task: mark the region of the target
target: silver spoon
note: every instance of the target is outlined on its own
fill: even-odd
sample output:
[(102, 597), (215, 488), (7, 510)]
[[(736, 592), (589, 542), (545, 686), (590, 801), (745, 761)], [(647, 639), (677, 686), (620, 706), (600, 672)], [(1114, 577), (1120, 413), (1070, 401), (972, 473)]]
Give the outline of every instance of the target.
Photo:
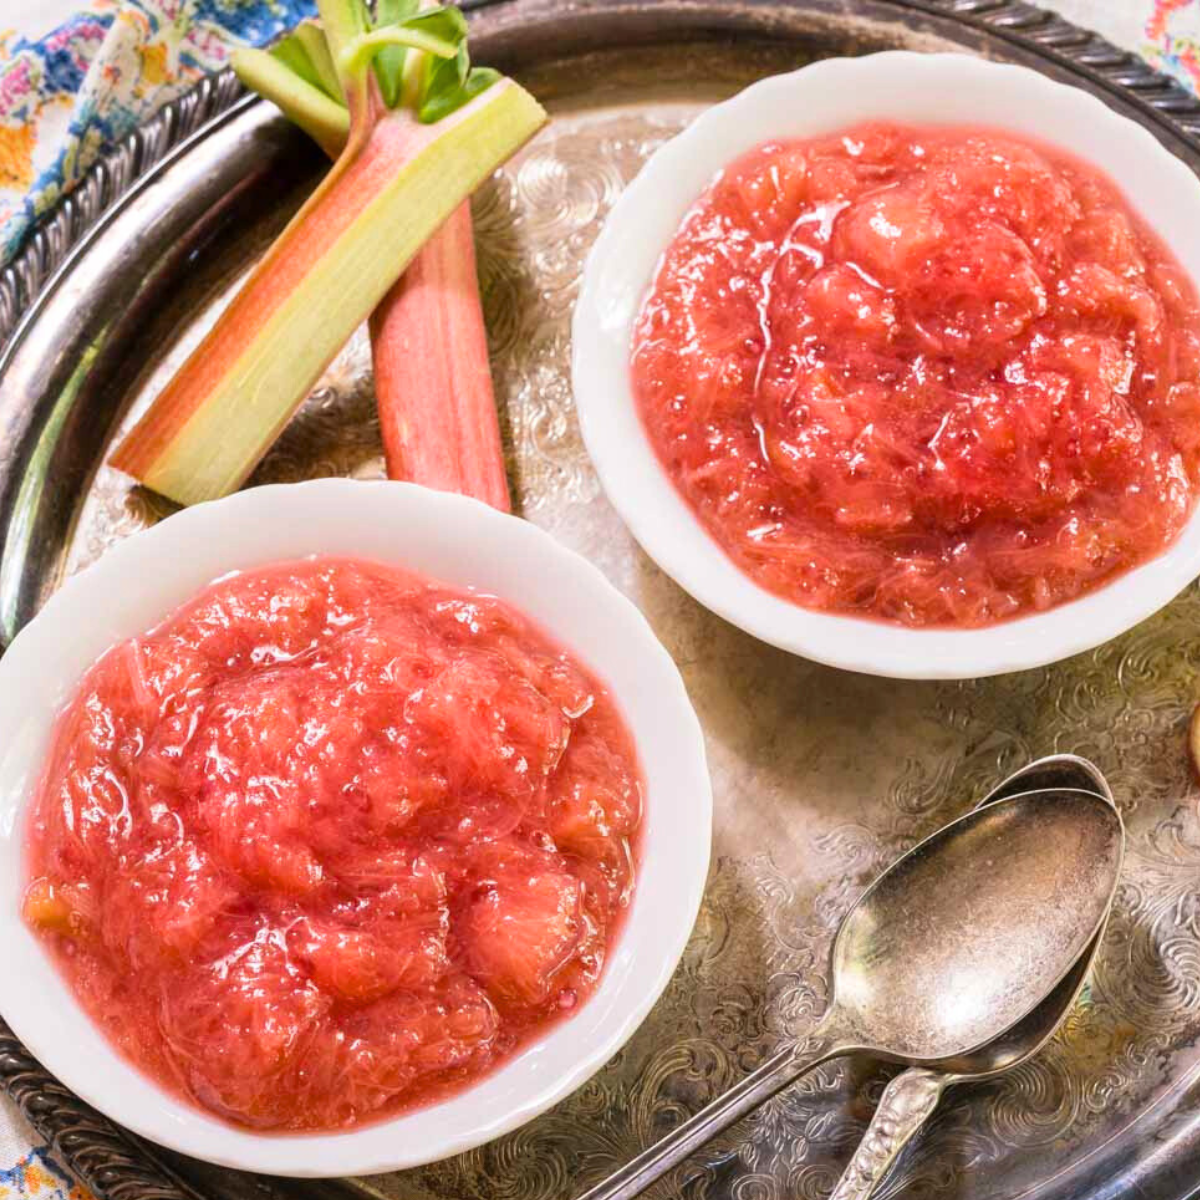
[[(981, 1080), (1008, 1071), (1034, 1056), (1047, 1043), (1075, 1004), (1091, 970), (1107, 921), (1107, 914), (1088, 947), (1057, 987), (1026, 1017), (994, 1041), (970, 1056), (970, 1063), (954, 1073), (911, 1067), (890, 1080), (862, 1140), (829, 1200), (867, 1200), (889, 1172), (896, 1159), (934, 1111), (945, 1089), (953, 1084)], [(1071, 786), (1091, 791), (1113, 804), (1113, 797), (1104, 776), (1087, 760), (1069, 755), (1056, 755), (1032, 763), (1003, 782), (980, 802), (980, 808), (1033, 786)], [(1113, 893), (1118, 879), (1113, 877)]]
[(976, 807), (982, 807), (999, 799), (1031, 791), (1060, 788), (1089, 791), (1101, 796), (1113, 805), (1114, 801), (1107, 781), (1099, 769), (1087, 759), (1076, 755), (1059, 753), (1032, 761), (1009, 776), (983, 797)]
[(1056, 789), (1011, 796), (974, 810), (916, 846), (871, 885), (844, 920), (832, 947), (831, 1000), (818, 1026), (578, 1200), (625, 1200), (638, 1194), (700, 1146), (816, 1066), (838, 1055), (860, 1052), (887, 1060), (953, 1072), (971, 1068), (969, 1055), (1024, 1019), (1065, 977), (1103, 925), (1123, 853), (1123, 827), (1116, 809), (1092, 791)]

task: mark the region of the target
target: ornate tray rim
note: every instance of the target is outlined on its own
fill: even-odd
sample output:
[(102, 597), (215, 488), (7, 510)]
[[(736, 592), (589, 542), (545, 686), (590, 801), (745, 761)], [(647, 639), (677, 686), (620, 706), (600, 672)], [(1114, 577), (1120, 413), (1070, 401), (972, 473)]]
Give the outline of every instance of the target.
[[(31, 234), (22, 250), (0, 273), (0, 377), (23, 337), (36, 321), (45, 298), (69, 275), (73, 262), (140, 187), (219, 125), (261, 101), (247, 95), (231, 69), (207, 76), (106, 152)], [(876, 0), (879, 6), (895, 10), (898, 19), (924, 17), (957, 24), (1043, 61), (1046, 69), (1080, 80), (1133, 108), (1149, 129), (1184, 140), (1200, 154), (1200, 98), (1135, 55), (1053, 13), (1018, 0)], [(59, 1159), (101, 1200), (210, 1200), (183, 1178), (155, 1150), (91, 1108), (44, 1070), (0, 1019), (0, 1085)], [(731, 0), (727, 7), (826, 9), (824, 0)], [(568, 0), (570, 9), (639, 7), (638, 0)], [(520, 0), (457, 0), (465, 10), (514, 5)], [(313, 1195), (325, 1195), (326, 1185), (310, 1180)], [(1200, 1196), (1200, 1185), (1186, 1194)]]

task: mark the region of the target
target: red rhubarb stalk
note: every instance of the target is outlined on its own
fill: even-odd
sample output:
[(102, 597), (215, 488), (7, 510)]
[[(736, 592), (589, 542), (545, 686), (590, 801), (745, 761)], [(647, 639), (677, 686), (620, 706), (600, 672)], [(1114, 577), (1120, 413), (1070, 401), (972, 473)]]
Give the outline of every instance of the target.
[(382, 438), (389, 476), (470, 495), (506, 512), (511, 506), (490, 368), (485, 325), (479, 295), (470, 207), (463, 203), (423, 249), (371, 318), (372, 356)]
[[(388, 476), (471, 496), (506, 512), (511, 508), (478, 284), (470, 206), (464, 201), (430, 239), (372, 315), (370, 325), (375, 388)], [(304, 25), (272, 51), (238, 50), (232, 62), (245, 84), (276, 103), (332, 155), (337, 155), (349, 124), (331, 106), (342, 101), (320, 68), (328, 53), (315, 26)], [(317, 90), (292, 86), (288, 70)], [(405, 64), (399, 62), (394, 82), (400, 91)], [(408, 62), (409, 79), (421, 63)]]
[[(456, 9), (436, 9), (371, 27), (362, 0), (318, 0), (326, 37), (350, 118), (346, 144), (329, 175), (281, 235), (211, 331), (114, 456), (114, 464), (182, 504), (212, 498), (239, 486), (351, 333), (382, 300), (425, 243), (488, 175), (526, 140), (546, 118), (537, 103), (514, 82), (468, 67), (464, 21)], [(326, 104), (328, 86), (315, 71), (312, 80), (293, 75), (297, 93), (305, 95), (308, 122), (335, 121)], [(395, 88), (395, 50), (419, 50), (427, 61), (413, 87)], [(372, 71), (372, 60), (383, 51), (391, 55), (388, 73)]]

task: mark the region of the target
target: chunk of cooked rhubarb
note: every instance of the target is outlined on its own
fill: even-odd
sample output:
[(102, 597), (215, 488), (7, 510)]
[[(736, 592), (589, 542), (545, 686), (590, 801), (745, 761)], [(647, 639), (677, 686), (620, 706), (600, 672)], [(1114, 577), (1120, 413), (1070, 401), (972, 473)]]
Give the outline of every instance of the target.
[(79, 923), (75, 918), (74, 910), (60, 891), (47, 878), (39, 878), (31, 883), (25, 893), (22, 908), (22, 915), (27, 924), (40, 931), (57, 933), (70, 936), (77, 932)]
[(519, 885), (508, 882), (483, 888), (466, 912), (460, 933), (467, 947), (467, 962), (471, 973), (497, 1004), (539, 1004), (549, 996), (554, 975), (569, 958), (582, 937), (581, 899), (578, 880), (568, 875), (550, 872), (521, 879)]
[[(369, 30), (360, 0), (323, 0), (319, 7), (350, 108), (351, 128), (348, 144), (324, 182), (285, 230), (201, 344), (113, 456), (112, 464), (185, 505), (226, 494), (243, 482), (335, 354), (386, 293), (428, 239), (481, 182), (543, 124), (546, 115), (534, 98), (512, 81), (470, 72), (452, 32), (462, 17), (453, 10), (433, 10), (386, 29)], [(463, 63), (455, 93), (443, 72), (433, 93), (427, 80), (414, 105), (393, 111), (384, 108), (370, 67), (371, 55), (395, 43), (406, 43)], [(439, 97), (441, 118), (430, 122), (430, 103)]]

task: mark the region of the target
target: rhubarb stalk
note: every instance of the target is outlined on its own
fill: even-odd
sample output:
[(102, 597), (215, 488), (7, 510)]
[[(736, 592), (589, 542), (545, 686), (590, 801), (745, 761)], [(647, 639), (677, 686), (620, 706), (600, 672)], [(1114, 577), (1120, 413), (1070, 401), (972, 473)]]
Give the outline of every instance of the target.
[[(381, 432), (389, 477), (470, 495), (506, 512), (511, 509), (477, 277), (470, 204), (464, 201), (429, 240), (372, 315), (370, 325), (374, 377)], [(269, 52), (251, 49), (236, 51), (232, 64), (245, 85), (272, 101), (332, 155), (339, 153), (349, 126), (340, 92), (320, 70), (329, 53), (317, 26), (302, 25)], [(382, 92), (400, 97), (406, 73), (412, 89), (422, 65), (414, 51), (405, 66), (405, 51), (389, 47), (387, 61), (375, 60)]]
[[(456, 9), (438, 8), (388, 21), (395, 4), (381, 4), (380, 19), (372, 26), (362, 0), (317, 0), (334, 75), (350, 116), (345, 144), (330, 172), (264, 257), (212, 329), (114, 455), (112, 464), (185, 505), (222, 495), (239, 487), (357, 325), (376, 307), (430, 237), (490, 173), (522, 145), (546, 119), (540, 105), (513, 81), (468, 66), (463, 19)], [(318, 98), (333, 99), (315, 67), (310, 80), (294, 74), (298, 93), (310, 102), (309, 121), (335, 120)], [(415, 81), (397, 76), (395, 50), (421, 50), (430, 64)], [(386, 50), (391, 67), (372, 69), (375, 58)]]
[(371, 318), (373, 368), (388, 475), (470, 495), (506, 512), (511, 508), (489, 361), (486, 333), (478, 289), (470, 204), (461, 205), (419, 255)]

